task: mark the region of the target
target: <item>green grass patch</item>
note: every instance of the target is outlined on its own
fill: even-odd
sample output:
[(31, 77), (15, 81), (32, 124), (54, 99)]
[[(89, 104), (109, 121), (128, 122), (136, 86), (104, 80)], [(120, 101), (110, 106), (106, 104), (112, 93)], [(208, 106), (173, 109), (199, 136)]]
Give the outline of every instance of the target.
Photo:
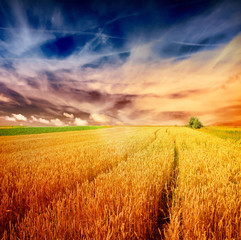
[(103, 126), (67, 126), (63, 127), (20, 127), (4, 128), (0, 128), (0, 136), (5, 136), (24, 135), (33, 134), (50, 133), (57, 132), (76, 131), (89, 130), (103, 128)]
[(214, 135), (223, 139), (232, 139), (236, 141), (239, 141), (241, 138), (241, 128), (227, 127), (205, 127), (198, 131), (201, 131)]

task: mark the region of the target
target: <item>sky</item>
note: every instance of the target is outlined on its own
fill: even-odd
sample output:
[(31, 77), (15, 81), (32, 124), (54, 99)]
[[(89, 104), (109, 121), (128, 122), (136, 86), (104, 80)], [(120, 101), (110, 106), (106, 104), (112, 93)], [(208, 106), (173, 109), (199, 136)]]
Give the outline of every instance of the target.
[(195, 0), (179, 1), (175, 0), (143, 1), (119, 1), (35, 0), (0, 0), (0, 125), (52, 126), (79, 125), (181, 125), (186, 124), (191, 116), (197, 116), (204, 125), (241, 125), (241, 1), (227, 0), (229, 1)]

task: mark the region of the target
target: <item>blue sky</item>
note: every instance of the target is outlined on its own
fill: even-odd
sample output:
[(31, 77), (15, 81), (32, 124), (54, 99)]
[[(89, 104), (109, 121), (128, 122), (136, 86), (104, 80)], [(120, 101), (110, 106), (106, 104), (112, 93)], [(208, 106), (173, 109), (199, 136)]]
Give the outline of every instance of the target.
[[(124, 1), (47, 1), (1, 0), (0, 5), (0, 120), (2, 124), (49, 125), (56, 123), (60, 125), (95, 124), (184, 124), (192, 114), (199, 116), (208, 124), (226, 121), (222, 113), (224, 106), (228, 115), (230, 110), (233, 117), (230, 122), (241, 122), (241, 117), (238, 113), (241, 107), (241, 96), (235, 91), (240, 88), (239, 82), (240, 74), (238, 69), (240, 65), (239, 49), (241, 25), (241, 5), (240, 1)], [(206, 107), (208, 100), (213, 102), (212, 107)], [(227, 97), (222, 99), (224, 88)], [(239, 78), (230, 84), (230, 79)], [(22, 115), (19, 119), (13, 117)]]

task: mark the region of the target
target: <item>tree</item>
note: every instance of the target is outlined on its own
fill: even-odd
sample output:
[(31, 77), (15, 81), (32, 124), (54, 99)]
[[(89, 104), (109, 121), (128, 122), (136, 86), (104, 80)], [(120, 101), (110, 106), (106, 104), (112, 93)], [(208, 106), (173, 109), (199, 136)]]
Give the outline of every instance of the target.
[(199, 128), (203, 127), (203, 126), (199, 119), (195, 117), (191, 117), (187, 126), (195, 129), (199, 129)]

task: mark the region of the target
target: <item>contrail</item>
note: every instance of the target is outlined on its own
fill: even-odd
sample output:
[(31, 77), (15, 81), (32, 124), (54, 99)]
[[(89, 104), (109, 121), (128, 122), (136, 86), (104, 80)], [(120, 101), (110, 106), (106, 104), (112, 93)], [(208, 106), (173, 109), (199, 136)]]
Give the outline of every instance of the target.
[(51, 30), (43, 29), (38, 29), (20, 28), (14, 28), (0, 27), (0, 30), (26, 30), (36, 32), (56, 33), (69, 34), (76, 34), (87, 35), (100, 36), (115, 39), (126, 39), (126, 38), (114, 36), (101, 33), (91, 32), (80, 31), (74, 30), (61, 30), (49, 29)]
[[(120, 15), (104, 23), (103, 27), (98, 29), (102, 30), (100, 32), (101, 35), (103, 33), (106, 27), (107, 25), (108, 27), (108, 25), (120, 20), (121, 19), (122, 19), (126, 18), (140, 15), (140, 13), (136, 13), (138, 12), (127, 15), (122, 15), (122, 16)], [(120, 37), (119, 39), (123, 39), (127, 40), (127, 38)]]
[(140, 15), (140, 13), (136, 13), (138, 12), (127, 15), (120, 16), (120, 15), (113, 19), (106, 22), (104, 25), (105, 26), (121, 19), (122, 19), (134, 16), (136, 16)]
[[(61, 59), (56, 59), (38, 58), (29, 57), (24, 58), (10, 57), (4, 57), (0, 56), (0, 61), (11, 60), (28, 61), (36, 61), (53, 62), (75, 62), (76, 64), (76, 60), (79, 58), (73, 58)], [(95, 55), (92, 61), (93, 61), (99, 58), (107, 56), (112, 56), (125, 53), (129, 53), (131, 51), (127, 49), (127, 50), (112, 52), (107, 53), (105, 54), (101, 54)]]
[(204, 44), (192, 43), (188, 42), (176, 41), (171, 41), (174, 43), (182, 45), (193, 46), (201, 46), (206, 47), (204, 46), (208, 47), (217, 46), (222, 46), (226, 44)]

